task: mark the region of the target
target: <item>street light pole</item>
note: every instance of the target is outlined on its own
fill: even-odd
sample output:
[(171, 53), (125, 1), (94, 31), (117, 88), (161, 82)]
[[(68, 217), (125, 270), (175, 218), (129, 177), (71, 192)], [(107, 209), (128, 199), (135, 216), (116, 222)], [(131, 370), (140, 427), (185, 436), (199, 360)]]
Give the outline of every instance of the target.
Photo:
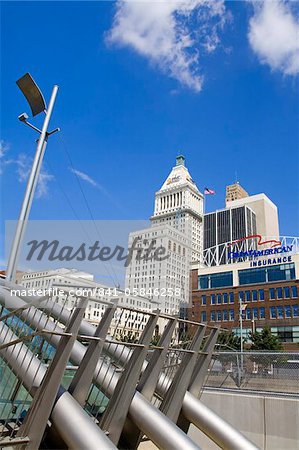
[(240, 360), (241, 364), (241, 378), (243, 375), (244, 364), (243, 357), (243, 310), (245, 310), (247, 305), (246, 304), (244, 305), (241, 298), (239, 300), (239, 311), (240, 329), (240, 346), (241, 356)]
[(45, 110), (45, 117), (41, 132), (37, 128), (26, 122), (26, 118), (20, 119), (40, 133), (38, 141), (35, 155), (30, 175), (28, 181), (18, 221), (14, 237), (12, 244), (7, 268), (6, 279), (11, 282), (15, 281), (15, 275), (22, 243), (26, 229), (27, 223), (38, 180), (47, 143), (48, 137), (60, 129), (56, 129), (49, 133), (48, 128), (58, 90), (58, 86), (56, 84), (53, 89), (47, 110)]
[(243, 349), (243, 322), (242, 305), (242, 301), (240, 298), (239, 303), (239, 309), (240, 327), (240, 347), (241, 355), (242, 357)]

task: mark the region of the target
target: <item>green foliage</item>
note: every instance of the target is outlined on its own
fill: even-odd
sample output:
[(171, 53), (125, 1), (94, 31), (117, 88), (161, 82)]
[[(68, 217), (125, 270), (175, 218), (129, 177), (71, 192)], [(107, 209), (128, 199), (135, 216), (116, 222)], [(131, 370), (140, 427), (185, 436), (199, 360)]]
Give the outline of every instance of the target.
[(261, 332), (250, 333), (250, 339), (252, 342), (251, 348), (249, 349), (256, 351), (264, 350), (273, 351), (279, 351), (283, 350), (283, 347), (281, 343), (275, 335), (271, 333), (271, 332), (270, 328), (266, 325)]
[(127, 334), (121, 333), (120, 332), (119, 336), (116, 336), (116, 340), (118, 340), (122, 342), (131, 343), (138, 343), (138, 339), (135, 334), (134, 335), (132, 331), (129, 331)]
[(161, 336), (161, 334), (159, 334), (155, 333), (152, 338), (151, 343), (152, 346), (157, 346), (160, 340)]
[[(238, 336), (232, 331), (227, 332), (223, 331), (224, 332), (220, 332), (217, 341), (218, 346), (220, 347), (219, 350), (226, 351), (234, 350), (239, 351), (241, 347), (241, 338)], [(243, 342), (245, 341), (243, 337)]]

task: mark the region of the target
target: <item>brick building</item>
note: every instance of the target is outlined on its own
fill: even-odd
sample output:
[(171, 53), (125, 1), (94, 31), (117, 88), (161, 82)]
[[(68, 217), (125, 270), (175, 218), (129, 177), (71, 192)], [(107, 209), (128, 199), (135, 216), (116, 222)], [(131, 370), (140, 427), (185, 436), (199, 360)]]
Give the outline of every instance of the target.
[(192, 285), (192, 306), (188, 311), (188, 316), (190, 320), (202, 322), (214, 325), (218, 323), (223, 328), (231, 329), (240, 336), (240, 302), (243, 307), (243, 338), (247, 337), (251, 330), (259, 331), (267, 324), (274, 335), (275, 333), (288, 349), (299, 350), (299, 253), (295, 254), (290, 251), (277, 258), (262, 259), (263, 257), (255, 258), (254, 262), (251, 260), (214, 267), (202, 267), (193, 265), (191, 273)]

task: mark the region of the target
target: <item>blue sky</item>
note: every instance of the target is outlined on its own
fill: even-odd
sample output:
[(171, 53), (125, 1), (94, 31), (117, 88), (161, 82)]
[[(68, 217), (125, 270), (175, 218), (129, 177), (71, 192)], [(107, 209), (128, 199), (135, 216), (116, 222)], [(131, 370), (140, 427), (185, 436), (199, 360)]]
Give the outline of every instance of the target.
[[(216, 190), (218, 195), (207, 197), (207, 210), (224, 207), (225, 186), (235, 181), (236, 171), (238, 180), (250, 194), (265, 192), (279, 207), (281, 235), (298, 235), (298, 92), (299, 52), (298, 45), (292, 37), (298, 28), (298, 4), (276, 1), (270, 7), (262, 2), (257, 7), (249, 2), (218, 2), (218, 8), (204, 9), (197, 0), (188, 3), (180, 1), (172, 7), (149, 3), (121, 7), (117, 2), (1, 2), (2, 56), (1, 85), (1, 137), (2, 173), (1, 240), (4, 232), (4, 220), (17, 218), (25, 187), (26, 174), (35, 149), (34, 132), (16, 120), (21, 111), (29, 111), (25, 100), (15, 84), (15, 80), (28, 71), (32, 74), (48, 100), (54, 82), (60, 86), (52, 122), (53, 127), (60, 126), (63, 131), (50, 139), (46, 153), (42, 180), (32, 210), (31, 219), (74, 219), (73, 208), (81, 219), (90, 218), (65, 150), (70, 154), (95, 219), (147, 219), (153, 212), (154, 191), (159, 189), (174, 163), (178, 151), (186, 155), (186, 164), (200, 189), (207, 186)], [(280, 35), (274, 34), (278, 23)], [(72, 203), (71, 209), (64, 193)], [(40, 117), (33, 121), (39, 125)]]

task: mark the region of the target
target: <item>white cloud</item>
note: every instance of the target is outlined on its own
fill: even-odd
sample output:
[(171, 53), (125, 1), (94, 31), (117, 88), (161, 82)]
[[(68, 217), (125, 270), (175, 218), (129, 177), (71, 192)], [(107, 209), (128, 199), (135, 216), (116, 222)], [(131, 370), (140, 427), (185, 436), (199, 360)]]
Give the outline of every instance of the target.
[[(6, 154), (10, 147), (8, 143), (0, 139), (0, 174), (2, 174), (6, 166), (13, 164), (16, 168), (16, 172), (19, 182), (25, 182), (29, 175), (31, 169), (32, 163), (32, 159), (27, 157), (27, 155), (22, 153), (17, 156), (17, 159), (6, 159)], [(40, 172), (35, 195), (37, 199), (38, 198), (46, 197), (49, 192), (49, 182), (53, 180), (54, 176), (50, 174), (42, 167)]]
[(95, 187), (99, 187), (98, 183), (95, 180), (85, 173), (73, 168), (69, 168), (71, 169), (69, 170), (77, 176), (84, 181), (85, 181)]
[[(16, 160), (12, 161), (16, 164), (16, 174), (17, 172), (19, 182), (25, 182), (28, 178), (29, 174), (31, 170), (32, 160), (28, 158), (25, 154), (21, 153)], [(47, 197), (49, 193), (49, 182), (53, 180), (54, 176), (50, 174), (43, 168), (42, 168), (39, 175), (37, 186), (35, 194), (36, 198), (40, 198)]]
[(248, 37), (252, 48), (262, 63), (268, 65), (274, 70), (278, 70), (287, 75), (295, 75), (299, 73), (299, 33), (298, 6), (295, 2), (291, 2), (280, 0), (265, 0), (254, 4), (254, 14), (249, 23), (249, 30)]
[(11, 163), (11, 160), (7, 160), (6, 158), (6, 154), (10, 147), (10, 146), (6, 141), (2, 140), (0, 140), (0, 175), (3, 173), (5, 166)]
[(0, 140), (0, 159), (2, 159), (5, 155), (9, 148), (9, 144), (3, 140)]
[(203, 79), (199, 65), (199, 61), (201, 53), (212, 53), (220, 43), (218, 32), (223, 27), (226, 17), (224, 0), (194, 0), (154, 1), (148, 2), (140, 1), (125, 1), (117, 0), (113, 25), (107, 36), (107, 42), (130, 47), (143, 56), (149, 59), (151, 63), (157, 66), (165, 73), (176, 79), (182, 84), (198, 92), (202, 89)]

